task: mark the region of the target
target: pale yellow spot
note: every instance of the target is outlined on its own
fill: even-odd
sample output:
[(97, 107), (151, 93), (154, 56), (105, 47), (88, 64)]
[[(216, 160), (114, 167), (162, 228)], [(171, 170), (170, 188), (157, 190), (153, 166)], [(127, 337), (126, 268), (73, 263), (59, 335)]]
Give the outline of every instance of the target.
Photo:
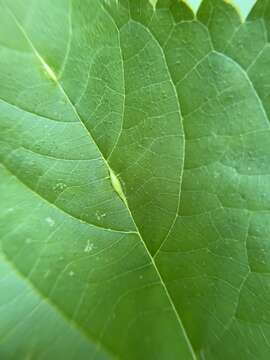
[(57, 77), (53, 70), (51, 68), (44, 60), (39, 54), (36, 54), (38, 57), (41, 63), (44, 68), (44, 69), (47, 74), (53, 81), (57, 82)]
[(124, 202), (125, 203), (127, 203), (126, 198), (123, 191), (122, 186), (119, 179), (118, 178), (114, 173), (112, 169), (111, 168), (109, 169), (111, 181), (113, 187), (115, 191)]

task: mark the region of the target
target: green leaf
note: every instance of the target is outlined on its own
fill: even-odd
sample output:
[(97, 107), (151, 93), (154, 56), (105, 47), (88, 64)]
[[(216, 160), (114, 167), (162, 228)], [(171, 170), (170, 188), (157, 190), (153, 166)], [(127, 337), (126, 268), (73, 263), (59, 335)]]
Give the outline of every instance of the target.
[(186, 3), (173, 0), (160, 0), (154, 5), (148, 0), (86, 0), (82, 1), (54, 0), (0, 0), (0, 7), (0, 265), (0, 359), (175, 359), (228, 360), (270, 359), (270, 217), (270, 125), (270, 0), (258, 0), (247, 19), (243, 21), (233, 6), (221, 0), (203, 0), (196, 17)]

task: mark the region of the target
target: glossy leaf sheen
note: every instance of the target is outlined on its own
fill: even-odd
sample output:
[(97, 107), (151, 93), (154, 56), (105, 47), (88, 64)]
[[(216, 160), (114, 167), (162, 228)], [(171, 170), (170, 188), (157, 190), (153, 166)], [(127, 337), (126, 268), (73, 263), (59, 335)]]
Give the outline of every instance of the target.
[(1, 249), (0, 274), (0, 359), (191, 359), (228, 360), (269, 359), (270, 355), (270, 217), (270, 134), (269, 130), (270, 102), (270, 0), (259, 0), (244, 23), (234, 8), (221, 0), (204, 0), (196, 17), (184, 3), (172, 0), (159, 0), (154, 7), (148, 0), (86, 0), (82, 1), (54, 0), (0, 0), (0, 227)]

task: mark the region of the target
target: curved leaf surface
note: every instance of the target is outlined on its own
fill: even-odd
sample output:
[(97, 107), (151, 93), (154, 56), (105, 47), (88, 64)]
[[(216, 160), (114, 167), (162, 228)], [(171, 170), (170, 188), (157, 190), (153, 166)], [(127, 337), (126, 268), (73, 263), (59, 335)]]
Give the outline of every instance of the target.
[(66, 0), (0, 0), (0, 185), (1, 291), (0, 356), (5, 359), (241, 359), (268, 359), (270, 331), (269, 232), (270, 80), (269, 61), (270, 1), (259, 0), (244, 23), (234, 8), (221, 0), (203, 0), (196, 17), (186, 4), (173, 0), (160, 0), (154, 5), (147, 0), (90, 0), (74, 2)]

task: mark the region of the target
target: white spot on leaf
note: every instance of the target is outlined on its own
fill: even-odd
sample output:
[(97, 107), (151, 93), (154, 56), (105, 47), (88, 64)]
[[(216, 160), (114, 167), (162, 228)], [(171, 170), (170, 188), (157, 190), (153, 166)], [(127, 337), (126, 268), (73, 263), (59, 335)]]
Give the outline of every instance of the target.
[(55, 221), (50, 217), (48, 217), (45, 219), (49, 226), (51, 226), (51, 227), (55, 225)]
[(106, 213), (101, 213), (98, 211), (97, 210), (95, 214), (98, 221), (102, 220), (102, 218), (106, 217)]
[(98, 221), (102, 220), (101, 219), (101, 216), (99, 212), (97, 210), (95, 214)]
[(94, 245), (88, 240), (87, 243), (86, 248), (85, 246), (84, 252), (88, 253), (92, 251)]
[(57, 183), (53, 188), (54, 191), (59, 191), (61, 192), (65, 190), (67, 186), (65, 183), (59, 182), (61, 183)]

